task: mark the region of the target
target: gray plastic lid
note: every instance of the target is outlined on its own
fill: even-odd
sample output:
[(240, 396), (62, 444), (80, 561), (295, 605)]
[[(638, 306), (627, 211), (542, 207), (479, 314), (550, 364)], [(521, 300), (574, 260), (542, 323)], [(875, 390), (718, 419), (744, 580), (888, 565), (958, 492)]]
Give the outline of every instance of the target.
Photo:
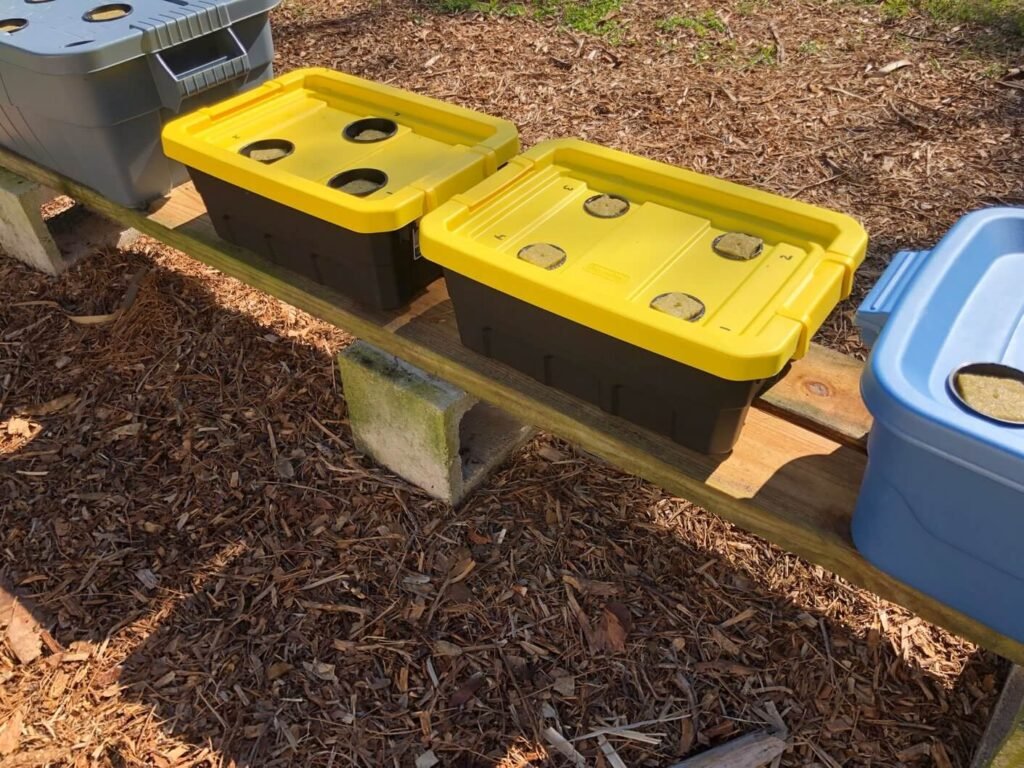
[(232, 24), (273, 9), (281, 0), (0, 0), (0, 28), (13, 31), (0, 31), (0, 67), (12, 65), (42, 73), (58, 75), (82, 74), (108, 68), (147, 54), (151, 54), (228, 27)]

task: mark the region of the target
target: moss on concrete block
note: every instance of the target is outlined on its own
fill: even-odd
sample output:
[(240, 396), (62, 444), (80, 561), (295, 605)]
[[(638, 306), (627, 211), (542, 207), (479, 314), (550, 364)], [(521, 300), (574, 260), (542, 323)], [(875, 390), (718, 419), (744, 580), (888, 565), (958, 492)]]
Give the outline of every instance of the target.
[(474, 402), (473, 398), (447, 383), (429, 375), (391, 355), (363, 342), (357, 342), (339, 355), (339, 365), (353, 432), (359, 449), (432, 495), (449, 501), (461, 483), (458, 430), (461, 418)]
[(533, 429), (518, 422), (500, 409), (477, 400), (463, 391), (365, 342), (357, 342), (339, 354), (339, 365), (353, 434), (359, 450), (434, 497), (456, 504), (488, 477), (497, 466), (533, 434)]

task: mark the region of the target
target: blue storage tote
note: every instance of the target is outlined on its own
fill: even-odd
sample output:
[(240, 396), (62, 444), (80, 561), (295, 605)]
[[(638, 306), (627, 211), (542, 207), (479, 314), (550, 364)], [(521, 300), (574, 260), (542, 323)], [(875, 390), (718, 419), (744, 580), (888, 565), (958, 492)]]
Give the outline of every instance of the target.
[(273, 51), (268, 15), (279, 0), (130, 0), (112, 3), (101, 0), (5, 0), (0, 11), (0, 144), (36, 162), (91, 187), (117, 203), (135, 207), (163, 194), (188, 178), (183, 167), (163, 156), (160, 137), (163, 123), (175, 115), (224, 99), (270, 76)]
[(869, 462), (853, 520), (853, 541), (866, 558), (886, 572), (1008, 636), (1024, 642), (1024, 312), (1024, 209), (998, 208), (973, 213), (963, 218), (933, 250), (899, 253), (858, 311), (858, 322), (867, 338), (878, 335), (862, 380), (862, 396), (875, 421), (868, 443)]

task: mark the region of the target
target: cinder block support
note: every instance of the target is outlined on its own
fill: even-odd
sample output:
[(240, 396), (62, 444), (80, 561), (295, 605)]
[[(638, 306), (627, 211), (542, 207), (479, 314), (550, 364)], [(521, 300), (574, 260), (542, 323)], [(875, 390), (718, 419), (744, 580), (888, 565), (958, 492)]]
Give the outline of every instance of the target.
[(56, 276), (80, 259), (102, 250), (128, 248), (140, 235), (135, 229), (128, 229), (77, 204), (46, 220), (42, 215), (41, 207), (58, 196), (56, 192), (0, 168), (0, 251), (45, 273)]
[(50, 233), (40, 210), (41, 206), (55, 196), (53, 192), (38, 184), (24, 179), (0, 168), (0, 248), (6, 254), (50, 275), (59, 275), (68, 265)]
[(1024, 667), (1013, 665), (972, 764), (972, 768), (1024, 768)]
[(339, 354), (339, 365), (352, 430), (358, 449), (406, 480), (438, 499), (457, 505), (516, 449), (532, 436), (534, 429), (518, 422), (502, 411), (368, 343), (358, 341)]

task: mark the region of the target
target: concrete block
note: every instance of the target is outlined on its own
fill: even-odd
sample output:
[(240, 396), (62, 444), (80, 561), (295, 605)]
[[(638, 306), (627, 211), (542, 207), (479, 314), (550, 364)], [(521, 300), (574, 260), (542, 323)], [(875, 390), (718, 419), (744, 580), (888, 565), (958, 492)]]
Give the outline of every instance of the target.
[(46, 225), (64, 260), (67, 265), (73, 264), (79, 260), (99, 252), (110, 250), (123, 250), (129, 248), (142, 236), (136, 229), (126, 229), (120, 224), (104, 217), (86, 208), (80, 204), (76, 204), (46, 221)]
[(49, 231), (40, 209), (42, 205), (55, 197), (54, 193), (41, 185), (24, 179), (0, 168), (0, 247), (6, 254), (50, 275), (60, 274), (68, 265)]
[(379, 463), (436, 498), (457, 505), (516, 449), (533, 435), (534, 429), (518, 422), (500, 409), (480, 401), (461, 390), (367, 343), (358, 341), (339, 354), (339, 365), (350, 421), (357, 448)]
[(1024, 764), (1024, 668), (1014, 664), (1010, 671), (1002, 693), (991, 716), (989, 724), (971, 764), (972, 768), (1021, 768)]
[(121, 226), (77, 204), (45, 220), (40, 207), (58, 196), (56, 192), (0, 168), (0, 251), (49, 275), (58, 275), (79, 259), (101, 250), (127, 247), (140, 235), (134, 230), (126, 230)]

